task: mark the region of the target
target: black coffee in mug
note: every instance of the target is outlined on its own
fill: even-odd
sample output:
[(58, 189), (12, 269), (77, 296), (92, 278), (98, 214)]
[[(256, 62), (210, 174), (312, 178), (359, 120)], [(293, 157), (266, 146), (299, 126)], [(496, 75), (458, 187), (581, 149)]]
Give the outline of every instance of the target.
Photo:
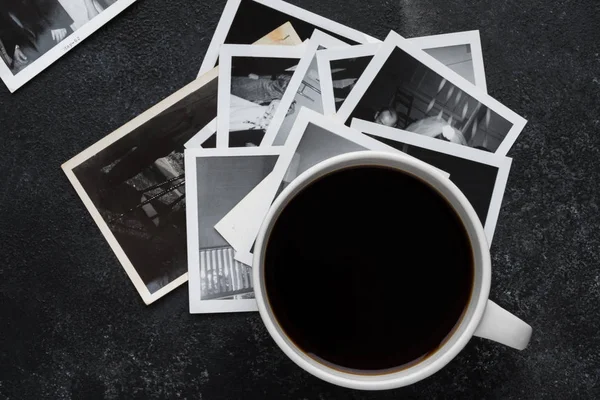
[(298, 348), (313, 358), (335, 368), (366, 374), (396, 371), (424, 360), (443, 344), (459, 323), (469, 302), (474, 278), (473, 253), (465, 227), (453, 208), (442, 195), (428, 184), (410, 174), (384, 167), (363, 166), (344, 169), (323, 176), (300, 191), (283, 210), (269, 235), (265, 255), (264, 273), (267, 298), (275, 318), (285, 334)]

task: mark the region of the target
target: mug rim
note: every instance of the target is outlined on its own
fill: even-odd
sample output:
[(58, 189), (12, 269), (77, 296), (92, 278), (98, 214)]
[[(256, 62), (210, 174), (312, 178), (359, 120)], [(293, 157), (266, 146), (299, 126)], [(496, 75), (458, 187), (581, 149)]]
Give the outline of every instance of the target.
[[(253, 261), (254, 290), (259, 312), (268, 332), (283, 352), (296, 364), (313, 375), (328, 382), (345, 387), (364, 390), (379, 390), (396, 388), (408, 385), (424, 379), (438, 371), (450, 362), (466, 345), (474, 333), (483, 315), (488, 300), (491, 283), (491, 263), (489, 249), (483, 227), (474, 209), (463, 193), (452, 182), (436, 169), (424, 162), (404, 154), (368, 150), (342, 154), (323, 161), (309, 168), (293, 180), (274, 201), (265, 218), (257, 236)], [(433, 187), (452, 207), (459, 216), (469, 236), (474, 258), (474, 279), (469, 301), (461, 318), (444, 343), (423, 361), (391, 373), (369, 374), (358, 374), (342, 371), (327, 365), (309, 356), (292, 341), (280, 325), (272, 311), (266, 292), (264, 280), (264, 265), (263, 261), (267, 240), (276, 221), (289, 202), (305, 187), (324, 176), (347, 168), (371, 165), (391, 168), (415, 176)], [(482, 284), (476, 294), (476, 282), (479, 277)], [(473, 307), (469, 317), (466, 311)], [(442, 354), (429, 362), (436, 354)]]

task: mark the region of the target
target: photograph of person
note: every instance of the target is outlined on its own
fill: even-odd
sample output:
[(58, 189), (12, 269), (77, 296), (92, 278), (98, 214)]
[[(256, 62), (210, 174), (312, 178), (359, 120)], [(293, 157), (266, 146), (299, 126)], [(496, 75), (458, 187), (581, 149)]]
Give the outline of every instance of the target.
[[(330, 64), (335, 100), (335, 108), (338, 109), (351, 91), (354, 85), (372, 59), (373, 55), (345, 59), (335, 60), (331, 60)], [(475, 68), (470, 44), (457, 45), (422, 49), (427, 53), (475, 85)]]
[(408, 53), (399, 48), (395, 48), (376, 75), (348, 119), (356, 118), (450, 142), (494, 153), (500, 146), (513, 126), (511, 122), (493, 111)]

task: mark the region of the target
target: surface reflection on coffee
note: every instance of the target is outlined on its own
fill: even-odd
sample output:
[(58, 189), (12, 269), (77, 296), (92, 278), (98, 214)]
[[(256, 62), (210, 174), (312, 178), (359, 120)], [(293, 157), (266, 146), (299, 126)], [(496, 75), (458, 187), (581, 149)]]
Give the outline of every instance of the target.
[(287, 336), (304, 352), (310, 356), (340, 369), (358, 373), (390, 372), (411, 365), (434, 353), (458, 324), (468, 304), (473, 284), (473, 253), (465, 227), (452, 207), (437, 191), (419, 179), (396, 170), (380, 167), (353, 167), (329, 174), (310, 184), (293, 198), (278, 218), (269, 236), (265, 256), (265, 287), (268, 300), (277, 321)]

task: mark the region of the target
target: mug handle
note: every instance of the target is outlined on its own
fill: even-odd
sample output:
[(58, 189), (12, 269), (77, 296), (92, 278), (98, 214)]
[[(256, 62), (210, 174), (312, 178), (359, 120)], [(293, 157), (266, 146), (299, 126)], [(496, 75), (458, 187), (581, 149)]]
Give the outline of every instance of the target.
[(525, 349), (529, 342), (532, 334), (532, 330), (531, 326), (512, 314), (502, 308), (492, 301), (488, 300), (483, 316), (479, 324), (474, 333), (475, 336), (486, 338), (519, 350)]

